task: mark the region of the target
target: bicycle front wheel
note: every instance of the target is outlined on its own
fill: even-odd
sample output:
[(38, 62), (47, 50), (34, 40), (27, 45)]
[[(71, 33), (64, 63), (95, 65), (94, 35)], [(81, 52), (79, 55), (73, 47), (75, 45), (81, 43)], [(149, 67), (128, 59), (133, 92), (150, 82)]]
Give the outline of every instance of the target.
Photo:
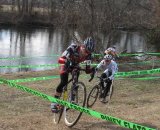
[[(73, 86), (69, 86), (68, 84), (68, 89), (70, 92), (69, 91), (68, 102), (69, 102), (76, 105), (83, 107), (85, 106), (86, 98), (86, 88), (84, 84), (85, 83), (79, 82), (78, 82), (75, 87)], [(64, 110), (64, 114), (65, 124), (70, 127), (74, 126), (77, 123), (80, 118), (82, 114), (83, 113), (74, 109), (72, 109), (65, 107)]]
[(54, 123), (57, 124), (60, 122), (63, 112), (64, 108), (64, 106), (59, 106), (63, 108), (60, 108), (59, 112), (55, 113), (54, 112), (53, 119)]
[(91, 90), (87, 98), (87, 107), (92, 107), (96, 101), (98, 97), (99, 92), (100, 90), (99, 91), (100, 86), (99, 85), (95, 85)]
[[(64, 109), (64, 106), (63, 106), (59, 104), (58, 107), (58, 112), (57, 113), (53, 113), (53, 121), (56, 125), (57, 124), (60, 122)], [(62, 99), (62, 98), (61, 97), (61, 99)]]

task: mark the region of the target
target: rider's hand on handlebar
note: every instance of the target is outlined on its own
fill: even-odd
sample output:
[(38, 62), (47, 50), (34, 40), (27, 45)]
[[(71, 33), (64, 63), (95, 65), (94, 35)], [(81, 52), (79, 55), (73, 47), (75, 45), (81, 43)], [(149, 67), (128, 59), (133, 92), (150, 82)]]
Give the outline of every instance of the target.
[(94, 77), (96, 72), (96, 68), (94, 67), (91, 69), (92, 71), (90, 75), (91, 77), (89, 80), (90, 83), (92, 81)]
[(71, 68), (75, 66), (76, 64), (76, 63), (70, 60), (67, 60), (66, 62), (66, 66), (69, 68)]
[(107, 82), (110, 82), (112, 80), (109, 78), (107, 78)]

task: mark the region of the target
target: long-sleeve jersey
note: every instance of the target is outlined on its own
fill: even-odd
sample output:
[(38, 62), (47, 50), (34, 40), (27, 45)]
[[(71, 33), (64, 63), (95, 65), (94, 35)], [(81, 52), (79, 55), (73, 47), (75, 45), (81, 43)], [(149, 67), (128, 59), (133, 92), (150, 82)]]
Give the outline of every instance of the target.
[(111, 74), (108, 78), (111, 80), (114, 80), (114, 75), (117, 71), (118, 73), (118, 67), (116, 62), (112, 60), (111, 61), (110, 63), (105, 62), (105, 60), (102, 60), (97, 66), (96, 68), (99, 69), (101, 68), (105, 71), (102, 73), (106, 73), (108, 76), (108, 72), (111, 72)]
[[(80, 45), (75, 45), (77, 44), (72, 43), (63, 53), (62, 55), (59, 59), (58, 63), (62, 64), (65, 64), (61, 66), (60, 74), (66, 73), (68, 70), (68, 69), (72, 63), (72, 67), (75, 65), (77, 65), (82, 62), (87, 60), (90, 61), (92, 59), (91, 54), (89, 54), (85, 56), (81, 55), (80, 50)], [(87, 64), (86, 69), (86, 73), (91, 73), (90, 70), (91, 72), (90, 64)], [(62, 63), (61, 62), (62, 60)]]
[(80, 63), (86, 60), (91, 60), (92, 59), (91, 54), (89, 54), (85, 57), (84, 57), (79, 54), (80, 48), (80, 46), (73, 43), (63, 52), (62, 57), (64, 57), (69, 60), (73, 61), (77, 63)]

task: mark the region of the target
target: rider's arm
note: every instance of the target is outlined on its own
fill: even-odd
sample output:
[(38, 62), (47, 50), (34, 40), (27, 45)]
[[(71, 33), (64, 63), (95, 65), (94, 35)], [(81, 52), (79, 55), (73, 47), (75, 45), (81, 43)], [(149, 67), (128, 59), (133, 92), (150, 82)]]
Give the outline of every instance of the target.
[(86, 72), (87, 74), (92, 73), (96, 72), (95, 71), (95, 67), (91, 67), (91, 65), (93, 58), (92, 54), (88, 54), (88, 56), (87, 56), (85, 61), (83, 62), (86, 63)]
[(114, 79), (114, 75), (118, 70), (117, 64), (115, 62), (111, 65), (111, 69), (110, 67), (112, 73), (111, 76), (108, 77), (109, 80), (113, 80)]
[(58, 59), (58, 63), (61, 64), (65, 64), (65, 65), (67, 68), (73, 65), (70, 57), (72, 55), (73, 51), (73, 49), (71, 48), (73, 48), (71, 44), (62, 54), (62, 56)]
[(103, 60), (97, 65), (96, 69), (99, 70), (104, 64), (104, 60)]
[(67, 49), (63, 52), (62, 57), (67, 57), (65, 58), (69, 60), (73, 57), (71, 56), (74, 56), (75, 51), (78, 46), (77, 45), (72, 43)]

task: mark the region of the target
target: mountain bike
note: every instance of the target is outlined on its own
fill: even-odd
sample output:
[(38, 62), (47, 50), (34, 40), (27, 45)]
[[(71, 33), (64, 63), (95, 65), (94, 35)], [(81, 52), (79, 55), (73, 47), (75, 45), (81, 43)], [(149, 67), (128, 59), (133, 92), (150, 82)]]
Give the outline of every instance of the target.
[[(107, 87), (105, 86), (107, 86), (107, 82), (106, 78), (102, 78), (97, 76), (98, 79), (99, 77), (99, 82), (92, 88), (88, 95), (87, 100), (87, 107), (91, 107), (93, 106), (97, 99), (98, 97), (100, 101), (101, 98), (107, 98), (108, 100), (108, 102), (102, 102), (104, 103), (108, 103), (110, 100), (113, 94), (114, 87), (113, 86), (113, 80), (111, 86), (110, 85), (110, 89), (108, 93), (105, 91), (107, 91)], [(105, 82), (104, 83), (104, 88), (102, 88), (101, 81)]]
[[(60, 99), (77, 105), (83, 107), (85, 106), (86, 100), (86, 87), (83, 82), (78, 82), (78, 78), (80, 71), (85, 71), (85, 69), (83, 69), (78, 66), (77, 66), (73, 68), (71, 74), (71, 78), (65, 86), (64, 86), (62, 94)], [(82, 112), (72, 109), (69, 108), (65, 106), (59, 104), (58, 107), (58, 112), (56, 113), (54, 113), (54, 123), (57, 124), (60, 122), (63, 112), (64, 114), (64, 120), (66, 125), (70, 127), (74, 126), (78, 121), (80, 118), (82, 114)]]

